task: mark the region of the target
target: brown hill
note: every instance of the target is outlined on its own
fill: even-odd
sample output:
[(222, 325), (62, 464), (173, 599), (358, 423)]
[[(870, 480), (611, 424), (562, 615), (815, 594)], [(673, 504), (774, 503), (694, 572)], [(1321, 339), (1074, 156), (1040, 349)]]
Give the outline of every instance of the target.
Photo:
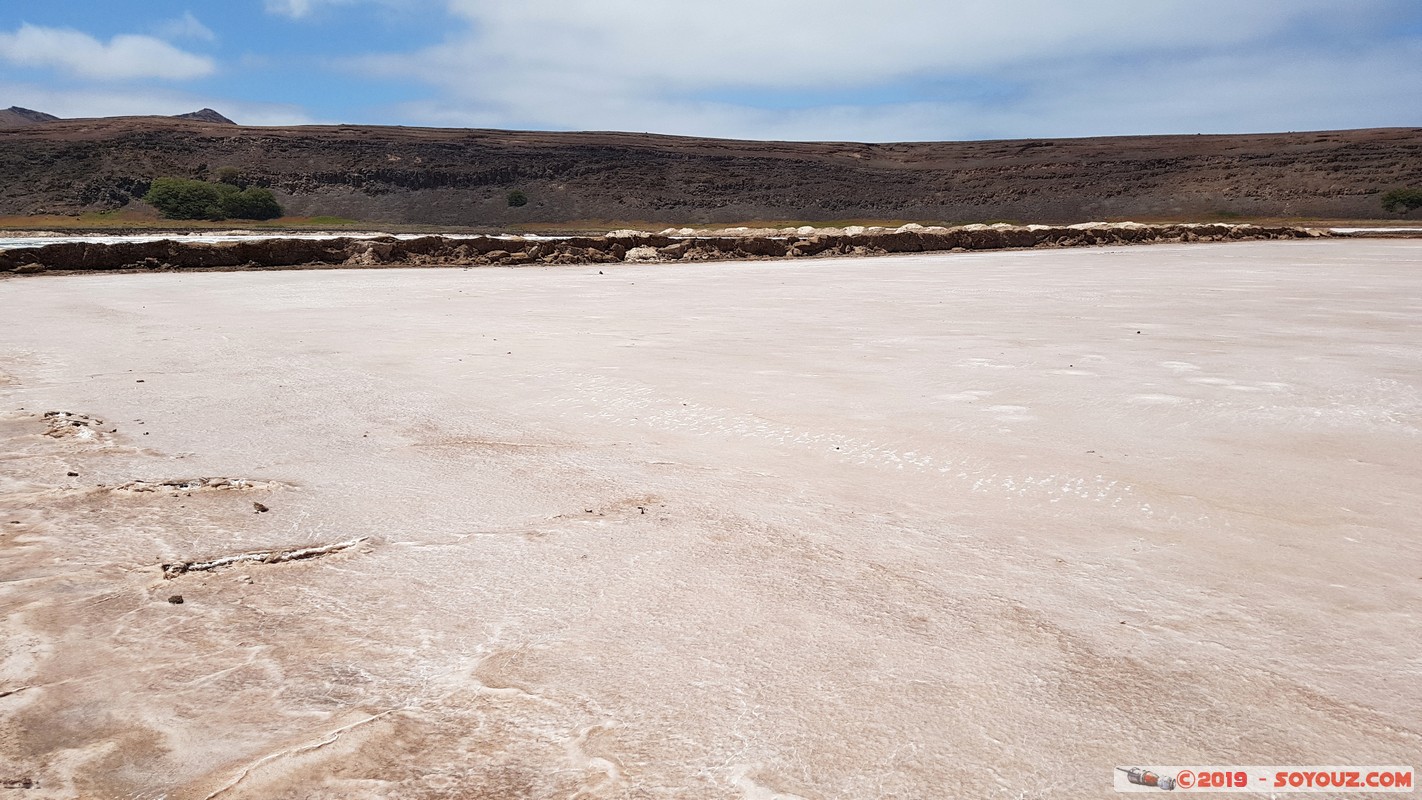
[[(132, 117), (57, 121), (0, 131), (0, 214), (70, 213), (119, 207), (140, 196), (154, 176), (209, 176), (224, 168), (238, 168), (251, 183), (271, 187), (292, 215), (334, 215), (378, 222), (451, 225), (488, 225), (604, 219), (681, 223), (767, 220), (895, 219), (961, 221), (1009, 219), (1060, 223), (1105, 218), (1183, 218), (1223, 215), (1359, 218), (1383, 216), (1377, 196), (1388, 188), (1422, 185), (1422, 129), (1379, 129), (1280, 134), (1159, 136), (892, 144), (756, 142), (622, 133), (565, 133), (351, 126), (245, 127), (202, 120)], [(527, 195), (528, 205), (511, 208), (506, 196), (515, 189)]]
[(197, 111), (176, 115), (172, 118), (179, 119), (193, 120), (205, 122), (231, 125), (235, 125), (235, 122), (216, 111), (210, 108), (204, 108)]
[[(16, 128), (57, 121), (62, 119), (54, 115), (17, 106), (13, 106), (8, 109), (0, 110), (0, 129)], [(172, 116), (171, 118), (235, 125), (235, 122), (211, 108), (204, 108), (197, 111)]]
[(30, 126), (58, 120), (58, 117), (41, 112), (17, 106), (13, 106), (7, 109), (0, 110), (0, 129), (6, 129)]

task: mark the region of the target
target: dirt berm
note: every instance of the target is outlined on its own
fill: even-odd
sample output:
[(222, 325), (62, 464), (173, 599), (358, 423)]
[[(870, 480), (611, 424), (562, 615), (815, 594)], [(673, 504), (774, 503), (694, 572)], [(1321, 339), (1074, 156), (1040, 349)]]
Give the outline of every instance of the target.
[(1307, 228), (1217, 224), (1144, 225), (1133, 223), (1091, 223), (1065, 227), (1045, 226), (973, 225), (951, 228), (911, 226), (880, 232), (822, 232), (788, 235), (672, 235), (625, 231), (602, 236), (541, 239), (430, 236), (411, 239), (396, 238), (264, 239), (218, 243), (171, 240), (130, 243), (61, 243), (0, 251), (0, 272), (24, 274), (51, 271), (212, 269), (248, 269), (323, 266), (353, 267), (511, 265), (717, 260), (887, 254), (941, 251), (1236, 240), (1315, 238), (1329, 234)]

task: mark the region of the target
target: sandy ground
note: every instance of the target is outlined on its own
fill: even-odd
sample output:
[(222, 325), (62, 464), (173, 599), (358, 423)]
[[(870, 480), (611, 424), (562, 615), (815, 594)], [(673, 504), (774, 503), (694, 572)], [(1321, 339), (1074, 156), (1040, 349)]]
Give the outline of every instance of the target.
[[(1010, 798), (1109, 797), (1114, 764), (1417, 764), (1422, 736), (1422, 241), (1312, 241), (659, 266), (105, 275), (0, 281), (0, 788), (3, 798)], [(279, 564), (250, 560), (181, 573), (183, 563), (324, 544), (333, 551)]]

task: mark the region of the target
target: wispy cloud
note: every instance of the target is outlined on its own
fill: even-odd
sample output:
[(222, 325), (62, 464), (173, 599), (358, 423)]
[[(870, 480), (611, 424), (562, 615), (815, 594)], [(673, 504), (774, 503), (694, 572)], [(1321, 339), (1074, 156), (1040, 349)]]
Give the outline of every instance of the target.
[(264, 7), (268, 13), (295, 19), (303, 19), (311, 16), (320, 9), (328, 7), (351, 6), (363, 3), (395, 7), (403, 6), (409, 4), (408, 0), (264, 0)]
[(162, 23), (154, 29), (154, 33), (161, 38), (170, 39), (189, 39), (210, 42), (217, 40), (216, 34), (193, 15), (191, 11), (185, 11), (182, 16)]
[[(715, 4), (685, 0), (557, 0), (511, 3), (500, 0), (447, 0), (448, 11), (466, 23), (439, 43), (416, 51), (367, 56), (347, 62), (365, 74), (428, 85), (431, 97), (399, 108), (417, 122), (505, 127), (616, 129), (762, 138), (871, 139), (942, 138), (1312, 127), (1352, 118), (1363, 124), (1403, 123), (1395, 100), (1403, 83), (1422, 86), (1422, 65), (1408, 45), (1377, 36), (1390, 15), (1406, 14), (1412, 0), (1356, 0), (1342, 21), (1332, 0), (1079, 0), (1070, 4), (1054, 0), (880, 0), (869, 14), (858, 0), (720, 0)], [(1361, 84), (1359, 63), (1375, 69), (1392, 60), (1392, 68)], [(784, 103), (753, 103), (769, 94)]]
[[(269, 17), (198, 7), (222, 34), (223, 52), (233, 54), (226, 70), (202, 52), (216, 34), (191, 12), (146, 28), (148, 34), (101, 39), (67, 27), (102, 0), (74, 0), (46, 18), (51, 27), (29, 24), (0, 33), (0, 65), (30, 68), (8, 78), (84, 94), (53, 95), (89, 113), (168, 113), (198, 102), (238, 118), (244, 105), (210, 95), (303, 102), (340, 121), (514, 128), (627, 130), (743, 138), (886, 140), (1033, 137), (1175, 132), (1228, 132), (1422, 124), (1422, 9), (1417, 0), (1351, 0), (1345, 15), (1332, 0), (891, 0), (748, 0), (262, 0)], [(251, 104), (243, 122), (299, 122), (306, 116), (291, 107)], [(170, 95), (154, 87), (187, 79), (188, 94)], [(107, 102), (105, 94), (139, 104), (131, 109)], [(273, 16), (291, 22), (275, 37)]]
[(12, 33), (0, 33), (0, 58), (17, 66), (57, 69), (80, 77), (107, 81), (149, 78), (180, 80), (204, 77), (215, 72), (215, 64), (212, 59), (184, 51), (160, 39), (142, 35), (118, 35), (106, 43), (87, 34), (71, 29), (43, 27), (25, 24)]
[(270, 13), (296, 18), (301, 18), (309, 15), (316, 0), (265, 0), (265, 8)]

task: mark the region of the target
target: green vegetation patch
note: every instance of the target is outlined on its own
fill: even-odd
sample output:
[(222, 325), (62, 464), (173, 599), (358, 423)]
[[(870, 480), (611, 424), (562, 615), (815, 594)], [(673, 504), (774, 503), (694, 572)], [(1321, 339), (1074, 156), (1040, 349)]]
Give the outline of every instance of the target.
[(1406, 213), (1422, 207), (1422, 189), (1412, 189), (1404, 188), (1389, 191), (1383, 194), (1381, 200), (1382, 207), (1387, 211), (1393, 213)]
[(282, 216), (283, 211), (270, 190), (256, 187), (241, 188), (228, 182), (212, 183), (206, 181), (177, 178), (157, 178), (143, 198), (166, 218), (184, 220), (219, 220), (230, 219), (267, 220)]

